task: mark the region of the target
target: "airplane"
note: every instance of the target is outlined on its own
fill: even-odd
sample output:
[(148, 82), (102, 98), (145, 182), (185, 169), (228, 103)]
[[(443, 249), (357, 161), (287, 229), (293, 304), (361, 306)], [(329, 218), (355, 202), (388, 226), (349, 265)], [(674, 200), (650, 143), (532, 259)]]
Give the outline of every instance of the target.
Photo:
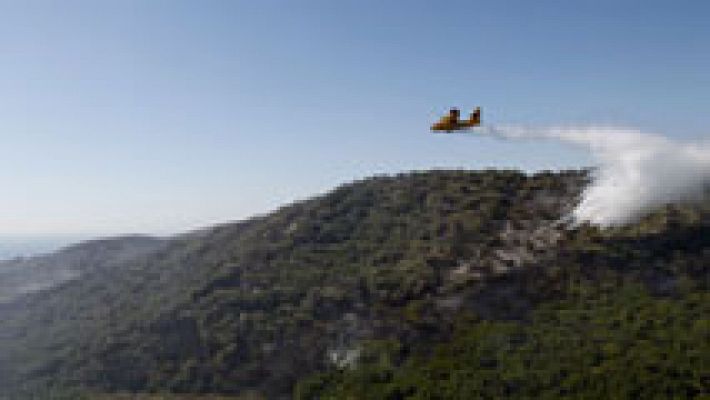
[(480, 125), (481, 121), (481, 111), (480, 107), (476, 107), (470, 115), (469, 120), (459, 120), (460, 111), (456, 108), (450, 109), (449, 114), (444, 116), (437, 122), (431, 126), (431, 130), (435, 132), (442, 132), (450, 133), (454, 131), (472, 128)]

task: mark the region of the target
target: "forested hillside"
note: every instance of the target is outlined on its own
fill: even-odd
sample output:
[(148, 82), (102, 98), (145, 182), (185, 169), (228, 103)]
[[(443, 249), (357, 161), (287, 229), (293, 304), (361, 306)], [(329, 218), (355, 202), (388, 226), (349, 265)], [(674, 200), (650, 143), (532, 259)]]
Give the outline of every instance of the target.
[(73, 245), (51, 254), (28, 257), (23, 257), (0, 261), (0, 305), (11, 302), (26, 294), (48, 289), (67, 281), (78, 278), (83, 274), (98, 269), (109, 268), (113, 265), (119, 265), (127, 261), (152, 252), (158, 249), (164, 242), (160, 239), (144, 236), (126, 236), (107, 239), (91, 240)]
[(171, 394), (215, 394), (253, 398), (351, 399), (456, 398), (629, 398), (710, 396), (710, 265), (710, 204), (666, 207), (632, 226), (603, 230), (588, 226), (570, 226), (565, 219), (588, 179), (585, 171), (534, 174), (493, 171), (433, 171), (372, 178), (345, 185), (325, 195), (284, 207), (267, 215), (176, 237), (151, 250), (96, 268), (88, 268), (80, 277), (17, 300), (0, 310), (0, 384), (8, 398), (55, 397), (125, 398), (116, 393)]

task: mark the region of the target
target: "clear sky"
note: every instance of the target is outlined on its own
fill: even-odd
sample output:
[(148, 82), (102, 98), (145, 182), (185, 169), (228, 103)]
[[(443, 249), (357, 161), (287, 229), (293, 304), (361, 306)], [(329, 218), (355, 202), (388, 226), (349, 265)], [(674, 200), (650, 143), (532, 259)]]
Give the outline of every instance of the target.
[(379, 0), (323, 1), (145, 1), (59, 1), (1, 0), (0, 13), (0, 235), (87, 235), (137, 232), (164, 234), (260, 214), (292, 200), (306, 198), (356, 178), (415, 169), (497, 167), (530, 170), (583, 166), (592, 162), (583, 150), (545, 142), (508, 143), (489, 138), (428, 134), (429, 123), (453, 105), (464, 109), (482, 105), (484, 122), (533, 125), (608, 124), (636, 127), (684, 140), (707, 139), (710, 103), (710, 1), (383, 1)]

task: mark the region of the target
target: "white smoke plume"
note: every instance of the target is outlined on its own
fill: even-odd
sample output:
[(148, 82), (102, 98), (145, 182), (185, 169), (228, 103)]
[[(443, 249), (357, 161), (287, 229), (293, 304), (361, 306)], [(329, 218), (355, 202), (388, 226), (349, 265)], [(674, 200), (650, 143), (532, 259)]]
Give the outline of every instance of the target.
[(508, 139), (552, 139), (588, 148), (598, 163), (590, 184), (585, 189), (579, 203), (570, 215), (576, 223), (587, 222), (604, 227), (627, 224), (634, 221), (656, 208), (667, 204), (697, 200), (702, 197), (710, 182), (710, 143), (697, 143), (677, 142), (661, 136), (630, 129), (603, 127), (563, 128), (543, 128), (539, 129), (511, 126), (482, 127), (481, 133)]

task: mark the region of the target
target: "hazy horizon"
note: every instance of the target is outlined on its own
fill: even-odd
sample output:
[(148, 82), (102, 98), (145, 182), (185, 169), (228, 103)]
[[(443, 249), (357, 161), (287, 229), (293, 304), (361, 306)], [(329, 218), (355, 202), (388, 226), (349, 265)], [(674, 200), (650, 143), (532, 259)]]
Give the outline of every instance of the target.
[(29, 257), (52, 252), (66, 246), (89, 238), (84, 236), (66, 235), (59, 235), (14, 236), (8, 236), (6, 235), (0, 236), (0, 261), (21, 257)]

